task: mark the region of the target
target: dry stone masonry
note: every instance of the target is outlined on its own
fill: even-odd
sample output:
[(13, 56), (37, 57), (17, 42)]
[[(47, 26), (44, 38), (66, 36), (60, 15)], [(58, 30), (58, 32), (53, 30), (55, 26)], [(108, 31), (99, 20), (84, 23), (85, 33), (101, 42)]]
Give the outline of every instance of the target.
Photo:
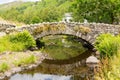
[[(73, 22), (69, 23), (57, 22), (53, 22), (51, 23), (43, 23), (27, 25), (19, 27), (15, 26), (16, 25), (6, 24), (0, 24), (0, 36), (4, 36), (5, 34), (9, 34), (15, 32), (21, 32), (25, 30), (28, 30), (35, 39), (41, 38), (45, 36), (50, 35), (63, 34), (76, 36), (81, 38), (85, 41), (93, 45), (94, 47), (94, 43), (96, 39), (96, 37), (100, 35), (101, 34), (106, 33), (110, 33), (114, 35), (118, 35), (120, 32), (120, 25), (115, 25), (100, 23), (83, 23)], [(93, 65), (96, 66), (96, 62), (97, 63), (99, 62), (96, 57), (92, 56), (89, 56), (91, 57), (85, 56), (88, 57), (87, 60), (85, 61), (86, 60), (81, 60), (81, 61), (77, 63), (77, 61), (75, 64), (71, 64), (74, 68), (75, 67), (79, 66), (86, 62), (87, 63), (90, 67), (89, 69), (87, 74), (84, 75), (90, 76), (89, 75), (89, 73), (91, 78), (90, 78), (91, 80), (94, 75), (94, 70), (93, 72), (94, 67), (92, 70), (91, 66), (93, 66)], [(5, 75), (9, 76), (13, 73), (9, 72), (11, 73), (6, 73), (4, 76), (3, 74), (4, 77), (0, 77), (0, 78), (4, 78), (5, 76)], [(22, 70), (20, 69), (14, 68), (16, 69), (13, 71), (18, 72)], [(49, 58), (49, 61), (53, 61), (52, 63), (57, 61), (53, 60), (50, 60)], [(34, 67), (34, 65), (30, 66), (28, 68)], [(79, 57), (78, 55), (79, 59), (82, 59)], [(82, 57), (81, 54), (80, 56)], [(46, 58), (45, 56), (44, 59)], [(69, 65), (70, 65), (70, 64), (66, 64)], [(92, 63), (92, 65), (90, 64)], [(25, 67), (24, 69), (26, 69)]]
[(45, 23), (34, 24), (18, 27), (20, 28), (15, 27), (14, 25), (0, 24), (0, 31), (4, 31), (3, 30), (10, 33), (14, 31), (20, 31), (27, 30), (33, 35), (35, 39), (43, 37), (49, 35), (62, 34), (66, 34), (75, 36), (79, 37), (92, 44), (94, 44), (95, 41), (97, 36), (104, 33), (110, 33), (114, 35), (116, 35), (120, 33), (120, 27), (119, 25), (115, 25), (100, 23), (83, 23), (73, 22), (69, 23), (59, 22), (50, 22), (52, 23), (47, 22)]

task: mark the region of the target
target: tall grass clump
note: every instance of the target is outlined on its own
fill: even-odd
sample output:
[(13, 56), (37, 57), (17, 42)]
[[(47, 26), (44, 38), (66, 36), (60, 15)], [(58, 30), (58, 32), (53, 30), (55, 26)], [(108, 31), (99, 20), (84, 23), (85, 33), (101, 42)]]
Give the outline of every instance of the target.
[(119, 36), (114, 36), (110, 34), (104, 34), (100, 35), (97, 39), (96, 42), (95, 46), (96, 44), (96, 49), (100, 52), (101, 56), (101, 62), (99, 66), (101, 67), (97, 70), (99, 72), (96, 72), (95, 76), (95, 80), (120, 80), (120, 36), (118, 35)]
[(6, 72), (4, 71), (8, 70), (9, 67), (8, 64), (3, 62), (3, 63), (0, 64), (0, 72)]
[(114, 56), (112, 55), (117, 54), (118, 49), (119, 51), (120, 45), (120, 36), (114, 36), (110, 34), (102, 34), (96, 39), (95, 46), (96, 44), (96, 48), (100, 53), (102, 57), (104, 56), (109, 57)]
[(33, 37), (32, 37), (28, 31), (22, 31), (24, 32), (20, 32), (15, 34), (5, 36), (0, 38), (0, 52), (9, 51), (20, 51), (28, 49), (30, 47), (34, 47), (35, 45), (35, 41)]
[(95, 80), (120, 80), (120, 51), (118, 51), (118, 54), (111, 57), (112, 58), (107, 58), (107, 57), (103, 59), (101, 59), (100, 68), (96, 71), (100, 71), (98, 72), (96, 72), (95, 75)]
[(35, 63), (37, 60), (36, 56), (32, 55), (25, 57), (24, 56), (20, 59), (18, 60), (16, 60), (12, 63), (16, 66), (19, 66), (28, 64)]

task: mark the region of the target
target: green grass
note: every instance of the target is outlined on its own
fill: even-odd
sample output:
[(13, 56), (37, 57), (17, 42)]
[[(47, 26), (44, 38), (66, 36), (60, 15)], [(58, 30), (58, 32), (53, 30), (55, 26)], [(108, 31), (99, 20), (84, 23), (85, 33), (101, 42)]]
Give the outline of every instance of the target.
[(4, 72), (9, 69), (9, 65), (6, 63), (4, 62), (0, 64), (0, 72)]
[(37, 59), (36, 58), (34, 55), (29, 55), (31, 56), (23, 57), (22, 59), (16, 60), (12, 63), (16, 66), (18, 66), (30, 64), (36, 62)]
[(101, 62), (99, 66), (101, 67), (97, 70), (97, 71), (95, 75), (95, 80), (120, 80), (120, 36), (118, 35), (119, 36), (114, 36), (110, 34), (104, 34), (100, 35), (97, 39), (96, 44), (96, 49), (100, 52), (101, 56)]
[(11, 54), (5, 54), (1, 55), (0, 62), (0, 74), (2, 72), (6, 72), (4, 71), (10, 70), (15, 67), (23, 66), (28, 65), (34, 63), (39, 59), (40, 59), (40, 57), (35, 56), (33, 51), (33, 53), (31, 52), (27, 53), (21, 52), (14, 52)]

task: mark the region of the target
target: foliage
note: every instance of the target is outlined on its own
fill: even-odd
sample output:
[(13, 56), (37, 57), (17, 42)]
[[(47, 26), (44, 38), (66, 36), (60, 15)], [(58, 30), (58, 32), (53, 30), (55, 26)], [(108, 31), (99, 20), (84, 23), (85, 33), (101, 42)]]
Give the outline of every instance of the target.
[[(1, 7), (0, 12), (0, 16), (5, 19), (13, 21), (23, 22), (27, 24), (35, 23), (44, 22), (51, 22), (58, 21), (62, 20), (62, 18), (64, 15), (64, 13), (69, 12), (69, 8), (71, 5), (72, 1), (68, 0), (63, 1), (59, 0), (41, 0), (43, 1), (33, 2), (16, 2), (16, 4), (21, 3), (21, 5), (15, 6), (17, 5), (9, 6), (11, 7), (4, 9), (4, 8), (2, 9)], [(7, 5), (1, 5), (0, 7), (4, 6), (3, 7)]]
[(95, 75), (95, 80), (119, 80), (120, 78), (120, 67), (119, 69), (120, 63), (120, 51), (118, 51), (118, 54), (113, 56), (114, 57), (109, 58), (109, 60), (106, 56), (106, 58), (101, 60), (101, 65), (100, 63), (101, 69), (100, 67), (99, 72), (96, 72)]
[(120, 72), (120, 67), (119, 69), (120, 63), (119, 61), (120, 57), (120, 36), (118, 35), (119, 36), (114, 36), (110, 34), (103, 34), (101, 35), (97, 38), (96, 45), (97, 50), (99, 50), (102, 56), (105, 56), (103, 57), (101, 57), (101, 63), (99, 65), (100, 67), (96, 70), (95, 71), (95, 80), (119, 80), (120, 78), (120, 74), (119, 76)]
[(35, 40), (34, 39), (28, 31), (24, 31), (19, 33), (18, 33), (14, 35), (10, 35), (10, 42), (15, 43), (20, 43), (18, 42), (23, 43), (25, 44), (23, 45), (27, 48), (36, 46), (35, 45)]
[(73, 9), (74, 20), (77, 21), (84, 21), (82, 20), (86, 19), (90, 22), (96, 22), (111, 23), (118, 23), (120, 20), (120, 0), (76, 0), (73, 5), (74, 8)]
[(0, 52), (7, 51), (20, 51), (28, 49), (30, 47), (34, 47), (35, 46), (35, 42), (33, 37), (31, 36), (29, 32), (25, 31), (23, 32), (22, 32), (10, 35), (5, 36), (1, 38), (0, 39)]
[(113, 36), (109, 34), (102, 34), (97, 38), (96, 42), (95, 46), (96, 44), (96, 48), (101, 54), (101, 56), (105, 56), (110, 57), (114, 55), (115, 54), (117, 54), (118, 49), (119, 51), (120, 45), (120, 36)]
[(0, 64), (0, 72), (4, 72), (9, 68), (8, 64), (3, 62), (3, 63)]

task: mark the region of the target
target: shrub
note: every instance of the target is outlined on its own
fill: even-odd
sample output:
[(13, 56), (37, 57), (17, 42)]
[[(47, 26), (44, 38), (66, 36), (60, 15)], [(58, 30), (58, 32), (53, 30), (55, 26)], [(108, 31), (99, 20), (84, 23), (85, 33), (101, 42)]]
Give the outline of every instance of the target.
[(24, 31), (22, 32), (10, 35), (5, 36), (1, 38), (0, 39), (0, 52), (7, 51), (21, 51), (29, 48), (30, 47), (34, 47), (35, 45), (35, 41), (33, 37), (32, 37), (28, 31)]
[(23, 45), (27, 48), (35, 46), (35, 41), (33, 37), (32, 37), (28, 31), (24, 31), (19, 33), (18, 33), (14, 35), (10, 35), (10, 42), (15, 43), (20, 43), (25, 44)]
[(96, 48), (101, 54), (101, 56), (105, 56), (110, 57), (114, 55), (115, 54), (117, 54), (117, 52), (120, 47), (120, 36), (113, 36), (109, 34), (103, 34), (99, 36), (96, 41), (95, 46), (96, 44)]
[(7, 63), (1, 63), (0, 66), (0, 72), (5, 72), (9, 67)]

